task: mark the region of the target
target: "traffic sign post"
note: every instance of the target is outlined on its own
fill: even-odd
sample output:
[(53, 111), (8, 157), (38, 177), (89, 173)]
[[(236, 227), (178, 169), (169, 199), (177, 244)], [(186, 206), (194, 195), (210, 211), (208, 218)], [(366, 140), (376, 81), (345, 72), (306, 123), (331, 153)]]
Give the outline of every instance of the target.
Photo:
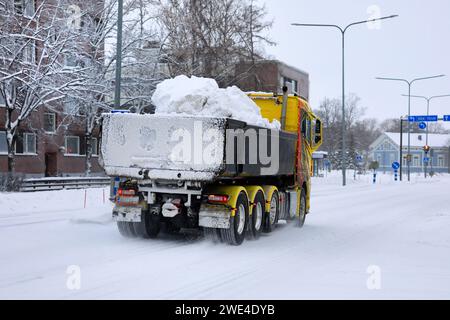
[(355, 165), (354, 176), (354, 180), (356, 180), (356, 176), (357, 170), (360, 171), (363, 165), (364, 159), (362, 155), (357, 154), (355, 157), (356, 167)]
[(392, 167), (394, 171), (394, 175), (395, 181), (398, 181), (398, 171), (400, 167), (400, 163), (398, 162), (394, 162), (393, 164), (392, 162)]
[(424, 130), (428, 127), (427, 126), (426, 122), (420, 122), (418, 126), (420, 128), (418, 129)]

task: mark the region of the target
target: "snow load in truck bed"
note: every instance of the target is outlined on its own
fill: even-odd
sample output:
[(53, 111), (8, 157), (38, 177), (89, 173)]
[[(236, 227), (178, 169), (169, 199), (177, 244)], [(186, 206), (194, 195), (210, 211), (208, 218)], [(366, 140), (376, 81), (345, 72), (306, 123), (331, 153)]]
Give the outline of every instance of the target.
[(225, 89), (220, 88), (214, 79), (200, 78), (193, 76), (189, 78), (183, 75), (162, 82), (158, 85), (152, 97), (152, 102), (156, 107), (155, 114), (177, 114), (197, 116), (207, 116), (229, 118), (243, 121), (249, 124), (272, 129), (280, 130), (280, 124), (276, 119), (272, 123), (262, 117), (258, 106), (243, 92), (235, 86), (229, 87)]

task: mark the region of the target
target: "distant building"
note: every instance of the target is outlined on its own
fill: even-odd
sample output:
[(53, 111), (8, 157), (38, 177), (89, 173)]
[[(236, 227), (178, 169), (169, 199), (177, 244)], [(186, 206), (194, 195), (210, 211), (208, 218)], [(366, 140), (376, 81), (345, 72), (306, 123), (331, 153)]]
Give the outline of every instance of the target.
[(309, 101), (309, 89), (310, 85), (309, 80), (309, 74), (295, 67), (286, 64), (277, 60), (259, 60), (254, 67), (251, 62), (241, 62), (237, 64), (235, 70), (236, 80), (233, 84), (237, 85), (242, 91), (260, 91), (277, 93), (281, 92), (283, 86), (287, 86), (289, 93), (297, 94)]
[[(30, 177), (55, 176), (66, 176), (83, 175), (85, 171), (86, 140), (85, 135), (85, 117), (81, 115), (73, 115), (76, 106), (74, 101), (70, 99), (62, 99), (47, 106), (42, 106), (33, 111), (20, 125), (17, 132), (17, 140), (15, 148), (15, 172)], [(8, 168), (7, 145), (5, 126), (6, 112), (5, 99), (0, 92), (0, 175), (7, 172)], [(52, 0), (47, 3), (40, 1), (24, 1), (18, 0), (10, 3), (14, 6), (15, 13), (23, 16), (24, 21), (31, 20), (36, 9), (40, 5), (44, 6), (43, 14), (47, 13), (45, 6), (53, 7)], [(92, 141), (93, 157), (91, 162), (92, 166), (92, 174), (103, 175), (103, 170), (98, 163), (99, 141), (97, 128), (94, 132), (94, 137)], [(82, 0), (77, 0), (64, 4), (68, 11), (78, 12), (83, 4)], [(39, 43), (32, 42), (28, 60), (36, 63), (36, 56), (39, 51)], [(64, 64), (68, 67), (73, 67), (73, 61), (69, 55), (64, 58)], [(85, 17), (81, 17), (74, 27), (81, 28)], [(103, 8), (103, 0), (95, 0), (98, 6)], [(13, 118), (17, 118), (17, 112), (13, 111)], [(41, 20), (47, 21), (44, 15)], [(97, 9), (92, 6), (93, 11)]]
[[(381, 135), (376, 141), (371, 144), (370, 149), (370, 155), (371, 159), (378, 162), (382, 171), (388, 171), (392, 170), (392, 163), (398, 161), (400, 156), (400, 134), (387, 132)], [(428, 134), (428, 145), (432, 148), (428, 156), (430, 159), (428, 166), (428, 172), (445, 173), (450, 173), (449, 161), (450, 155), (450, 134)], [(426, 144), (426, 133), (411, 133), (411, 153), (412, 157), (411, 168), (411, 172), (423, 172), (425, 165), (424, 160), (426, 156), (423, 148)], [(403, 168), (407, 167), (406, 157), (408, 149), (408, 133), (403, 133)]]

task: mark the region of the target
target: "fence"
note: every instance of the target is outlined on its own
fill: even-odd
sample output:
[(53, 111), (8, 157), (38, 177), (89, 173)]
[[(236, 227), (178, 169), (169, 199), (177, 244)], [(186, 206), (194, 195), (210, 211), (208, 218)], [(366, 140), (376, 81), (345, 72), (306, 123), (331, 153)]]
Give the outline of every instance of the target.
[(20, 183), (19, 191), (23, 192), (44, 191), (52, 190), (75, 189), (79, 189), (97, 187), (105, 187), (109, 185), (111, 181), (109, 177), (56, 177), (54, 178), (41, 178), (25, 179)]

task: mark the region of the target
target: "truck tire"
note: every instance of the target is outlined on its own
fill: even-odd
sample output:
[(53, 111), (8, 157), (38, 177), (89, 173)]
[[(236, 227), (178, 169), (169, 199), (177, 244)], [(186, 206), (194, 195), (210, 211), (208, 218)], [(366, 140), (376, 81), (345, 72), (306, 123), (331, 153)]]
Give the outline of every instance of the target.
[(304, 189), (302, 189), (300, 197), (299, 212), (299, 216), (297, 220), (298, 221), (297, 223), (298, 227), (302, 228), (304, 226), (306, 215), (306, 194)]
[(234, 245), (236, 246), (241, 245), (245, 238), (249, 214), (249, 209), (247, 195), (243, 192), (241, 192), (238, 197), (236, 204), (236, 212), (234, 216), (230, 217), (230, 229), (220, 229), (221, 237), (224, 241), (230, 245)]
[(279, 196), (277, 191), (274, 191), (270, 200), (270, 207), (269, 212), (265, 212), (264, 227), (264, 232), (267, 233), (273, 232), (275, 228), (278, 221), (279, 213), (280, 210), (279, 205)]
[(123, 237), (130, 238), (135, 237), (135, 235), (133, 227), (130, 222), (128, 222), (118, 221), (117, 223), (118, 229), (120, 233)]
[(204, 234), (205, 238), (213, 242), (214, 243), (218, 243), (222, 242), (221, 239), (220, 230), (216, 228), (204, 228)]
[(146, 233), (145, 228), (145, 223), (143, 219), (141, 222), (135, 222), (131, 223), (133, 227), (134, 233), (136, 236), (137, 237), (145, 237)]
[(146, 213), (142, 216), (144, 217), (144, 238), (148, 238), (153, 239), (157, 237), (160, 231), (160, 217), (156, 215), (150, 213)]
[(265, 201), (263, 193), (260, 190), (256, 195), (254, 201), (254, 205), (252, 209), (252, 214), (249, 219), (248, 228), (248, 234), (250, 238), (257, 239), (259, 238), (264, 226), (265, 209)]

